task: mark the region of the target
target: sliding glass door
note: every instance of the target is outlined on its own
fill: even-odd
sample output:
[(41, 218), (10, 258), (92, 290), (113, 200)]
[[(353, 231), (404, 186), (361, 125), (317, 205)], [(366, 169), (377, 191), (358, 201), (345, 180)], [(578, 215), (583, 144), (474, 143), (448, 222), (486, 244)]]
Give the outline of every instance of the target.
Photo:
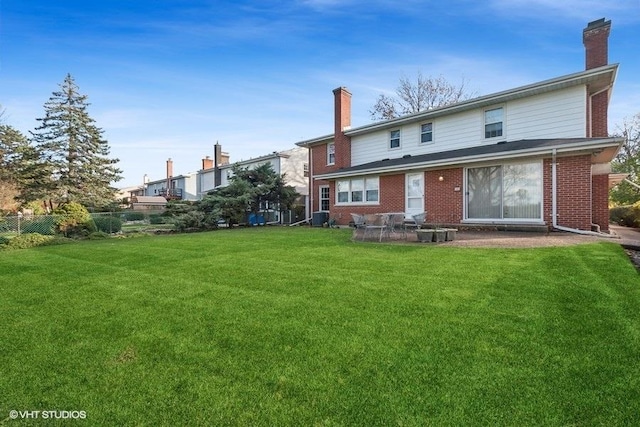
[(537, 162), (530, 163), (510, 164), (466, 169), (467, 193), (466, 213), (468, 219), (489, 220), (540, 220), (542, 216), (542, 162)]

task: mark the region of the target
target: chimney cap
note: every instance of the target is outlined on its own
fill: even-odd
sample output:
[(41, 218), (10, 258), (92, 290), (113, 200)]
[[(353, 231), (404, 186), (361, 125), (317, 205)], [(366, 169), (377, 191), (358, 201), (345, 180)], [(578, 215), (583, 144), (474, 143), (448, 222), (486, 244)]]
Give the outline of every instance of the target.
[(345, 92), (350, 95), (352, 95), (351, 94), (348, 89), (344, 86), (341, 86), (333, 90), (334, 94), (338, 93), (339, 92)]
[(610, 26), (611, 22), (610, 20), (605, 22), (605, 18), (600, 18), (600, 19), (589, 22), (585, 30), (586, 31), (592, 30), (598, 28), (608, 26)]

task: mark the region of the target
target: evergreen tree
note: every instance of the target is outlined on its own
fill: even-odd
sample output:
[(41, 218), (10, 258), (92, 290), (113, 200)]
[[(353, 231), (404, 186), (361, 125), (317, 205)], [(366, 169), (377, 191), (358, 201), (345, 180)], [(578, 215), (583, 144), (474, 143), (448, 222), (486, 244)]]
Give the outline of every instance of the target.
[(9, 202), (8, 193), (12, 193), (10, 198), (25, 204), (32, 202), (44, 200), (52, 184), (51, 176), (47, 173), (37, 150), (21, 132), (8, 125), (0, 125), (0, 180), (5, 190), (2, 209), (7, 210), (7, 206), (13, 206), (13, 210), (18, 207)]
[(8, 125), (2, 124), (0, 127), (0, 211), (13, 211), (17, 209), (17, 201), (19, 194), (19, 178), (23, 169), (21, 166), (21, 160), (22, 154), (28, 146), (28, 140), (22, 133)]
[(234, 164), (233, 173), (229, 185), (212, 191), (201, 201), (199, 208), (206, 213), (214, 212), (222, 218), (229, 224), (243, 222), (248, 211), (256, 215), (267, 207), (281, 210), (290, 209), (299, 196), (294, 187), (285, 185), (285, 175), (278, 175), (269, 162), (253, 168), (246, 168)]
[(121, 171), (115, 166), (119, 159), (110, 159), (108, 142), (102, 137), (103, 130), (97, 127), (87, 111), (87, 96), (80, 94), (72, 76), (68, 74), (61, 85), (59, 91), (55, 91), (44, 105), (45, 117), (36, 119), (41, 123), (32, 133), (32, 141), (40, 156), (40, 174), (51, 178), (46, 183), (40, 178), (41, 190), (46, 192), (46, 198), (50, 208), (73, 201), (89, 206), (103, 206), (112, 202), (117, 190), (110, 184), (121, 180)]

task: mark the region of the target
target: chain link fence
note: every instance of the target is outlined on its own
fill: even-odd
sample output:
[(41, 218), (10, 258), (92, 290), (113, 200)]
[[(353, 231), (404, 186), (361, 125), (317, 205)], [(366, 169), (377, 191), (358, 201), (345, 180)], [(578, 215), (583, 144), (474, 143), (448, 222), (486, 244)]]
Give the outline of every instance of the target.
[[(92, 213), (91, 216), (96, 226), (96, 230), (110, 234), (119, 233), (152, 231), (166, 229), (174, 229), (172, 220), (157, 213), (130, 211), (119, 212)], [(44, 235), (55, 235), (58, 231), (58, 224), (64, 221), (66, 215), (20, 215), (0, 217), (0, 237), (13, 237), (28, 233), (38, 233)]]

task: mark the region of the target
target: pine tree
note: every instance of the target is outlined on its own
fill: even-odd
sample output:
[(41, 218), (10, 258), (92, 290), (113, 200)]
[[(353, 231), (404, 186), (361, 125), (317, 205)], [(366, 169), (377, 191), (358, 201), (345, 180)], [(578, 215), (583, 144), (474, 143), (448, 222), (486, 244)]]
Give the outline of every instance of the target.
[(19, 186), (20, 176), (23, 172), (22, 161), (23, 154), (28, 147), (28, 140), (21, 132), (8, 125), (0, 124), (0, 211), (12, 211), (16, 210), (18, 206), (17, 201), (20, 190)]
[(103, 130), (97, 127), (87, 111), (87, 96), (80, 94), (72, 76), (68, 74), (60, 86), (61, 91), (55, 91), (44, 105), (45, 117), (37, 119), (41, 124), (31, 133), (34, 146), (41, 155), (41, 172), (51, 178), (49, 185), (44, 185), (50, 207), (73, 201), (89, 206), (105, 206), (114, 200), (116, 189), (110, 185), (121, 179), (121, 171), (115, 166), (119, 159), (109, 159), (110, 150), (108, 143), (102, 136)]

